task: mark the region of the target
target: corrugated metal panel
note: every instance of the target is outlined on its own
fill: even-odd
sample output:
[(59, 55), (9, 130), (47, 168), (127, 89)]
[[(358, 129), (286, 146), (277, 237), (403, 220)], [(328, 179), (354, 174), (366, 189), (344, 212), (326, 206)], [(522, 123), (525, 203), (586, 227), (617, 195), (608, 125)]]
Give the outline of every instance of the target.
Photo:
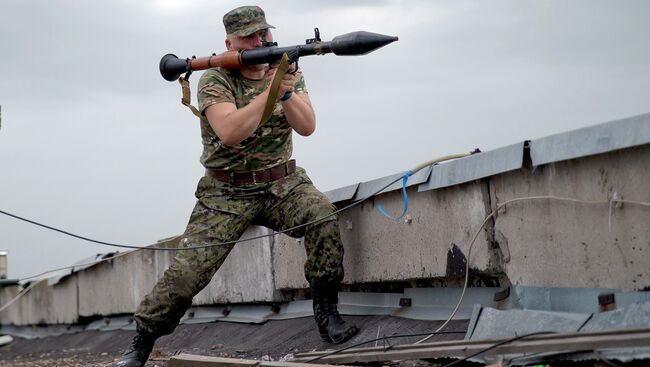
[(298, 301), (294, 301), (282, 304), (277, 314), (268, 317), (269, 320), (281, 320), (304, 317), (313, 316), (312, 300), (300, 300)]
[(576, 313), (522, 309), (499, 310), (485, 306), (477, 316), (479, 320), (472, 320), (469, 324), (476, 324), (468, 333), (472, 339), (486, 339), (511, 337), (528, 333), (540, 331), (571, 332), (592, 332), (619, 329), (636, 329), (647, 328), (650, 323), (650, 302), (634, 303), (627, 307), (605, 312), (585, 313)]
[(613, 293), (617, 291), (616, 289), (604, 288), (555, 288), (523, 286), (512, 286), (510, 296), (502, 308), (525, 309), (529, 310), (552, 311), (576, 313), (595, 313), (599, 312), (598, 296), (607, 293)]
[[(625, 363), (637, 360), (642, 360), (650, 358), (650, 348), (618, 348), (616, 349), (600, 350), (596, 352), (560, 353), (560, 354), (552, 352), (548, 353), (533, 353), (530, 355), (523, 355), (506, 358), (505, 360), (508, 366), (528, 366), (538, 364), (546, 365), (550, 361), (558, 362), (561, 361), (572, 361), (576, 362), (589, 361), (602, 361), (603, 359)], [(608, 364), (602, 363), (596, 366), (604, 366)], [(557, 362), (556, 365), (564, 365)]]
[(0, 328), (0, 335), (9, 335), (26, 339), (32, 339), (55, 336), (66, 334), (71, 334), (83, 331), (85, 327), (77, 325), (60, 325), (38, 326), (33, 325), (29, 326), (1, 325)]
[(419, 192), (447, 187), (472, 181), (521, 168), (523, 164), (524, 146), (525, 142), (521, 142), (493, 150), (476, 154), (449, 162), (433, 166), (429, 180), (418, 188)]
[(616, 306), (619, 308), (624, 308), (636, 303), (643, 303), (645, 302), (650, 304), (650, 292), (646, 291), (639, 292), (618, 292), (614, 294)]
[(99, 330), (106, 331), (123, 329), (131, 325), (133, 328), (135, 325), (133, 318), (129, 316), (119, 316), (115, 317), (108, 318), (109, 322), (102, 328)]
[[(454, 308), (462, 292), (462, 288), (408, 288), (404, 290), (404, 297), (412, 299), (412, 306), (404, 308), (394, 314), (396, 316), (415, 319), (432, 320), (445, 320)], [(464, 296), (463, 301), (456, 314), (454, 319), (468, 319), (472, 316), (475, 304), (496, 306), (494, 299), (495, 293), (502, 291), (503, 288), (490, 287), (480, 288), (468, 288)]]
[(275, 314), (271, 306), (265, 305), (238, 305), (235, 307), (231, 307), (228, 314), (221, 318), (220, 321), (258, 324), (266, 322), (268, 318)]
[(598, 154), (616, 150), (650, 143), (650, 113), (605, 123), (576, 130), (549, 136), (531, 141), (531, 156), (533, 165), (537, 166), (549, 163)]
[(188, 324), (192, 324), (212, 322), (219, 320), (223, 318), (225, 313), (225, 307), (195, 307), (187, 311), (184, 316), (179, 323)]
[[(649, 359), (650, 357), (650, 348), (619, 348), (621, 349), (607, 350), (601, 350), (596, 353), (591, 352), (579, 353), (570, 353), (552, 357), (551, 359), (555, 361), (561, 360), (582, 361), (599, 361), (605, 359), (618, 362), (627, 363), (633, 361)], [(535, 359), (531, 358), (530, 359), (517, 361), (520, 363), (528, 365), (532, 362), (540, 362), (544, 360), (540, 358)], [(599, 365), (605, 365), (605, 363)]]
[(580, 314), (557, 312), (526, 310), (510, 310), (502, 311), (487, 307), (482, 310), (474, 330), (468, 332), (473, 340), (509, 338), (518, 335), (544, 331), (567, 332), (577, 332), (580, 327), (590, 318), (591, 314)]
[(399, 301), (403, 294), (399, 293), (377, 293), (343, 292), (339, 292), (339, 301), (340, 305), (339, 309), (341, 313), (349, 315), (389, 315), (393, 314), (400, 309)]
[[(378, 193), (384, 193), (399, 189), (402, 187), (402, 180), (399, 178), (403, 177), (403, 173), (400, 173), (361, 183), (354, 198), (356, 201), (371, 196), (383, 187), (393, 181), (398, 180), (390, 186)], [(408, 180), (407, 187), (420, 184), (427, 181), (432, 167), (427, 167), (412, 175)]]
[(623, 308), (597, 314), (586, 324), (582, 330), (586, 332), (593, 331), (607, 330), (615, 328), (621, 329), (636, 328), (646, 328), (650, 323), (650, 303), (645, 302), (643, 303), (635, 303)]
[(324, 193), (330, 201), (330, 202), (335, 203), (341, 201), (348, 200), (352, 199), (355, 195), (359, 186), (359, 183), (347, 186), (335, 189)]
[[(592, 332), (627, 329), (640, 329), (647, 328), (650, 323), (650, 302), (641, 302), (631, 304), (624, 308), (603, 312), (581, 314), (560, 312), (515, 309), (502, 311), (490, 308), (482, 308), (475, 318), (470, 321), (470, 327), (467, 333), (473, 340), (506, 338), (538, 331), (573, 332)], [(508, 356), (506, 365), (528, 365), (537, 362), (566, 360), (577, 361), (609, 359), (624, 362), (642, 359), (647, 359), (650, 355), (650, 348), (618, 348), (614, 349), (601, 350), (597, 353), (533, 353), (532, 355)], [(566, 298), (567, 294), (563, 292), (562, 297)]]

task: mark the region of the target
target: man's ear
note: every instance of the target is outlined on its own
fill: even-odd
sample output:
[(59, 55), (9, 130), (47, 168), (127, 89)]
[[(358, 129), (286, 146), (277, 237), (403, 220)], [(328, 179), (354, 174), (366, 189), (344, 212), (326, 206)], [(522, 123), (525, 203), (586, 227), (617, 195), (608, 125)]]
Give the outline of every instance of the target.
[(226, 38), (225, 41), (225, 45), (227, 50), (230, 50), (231, 48), (231, 42), (229, 38)]

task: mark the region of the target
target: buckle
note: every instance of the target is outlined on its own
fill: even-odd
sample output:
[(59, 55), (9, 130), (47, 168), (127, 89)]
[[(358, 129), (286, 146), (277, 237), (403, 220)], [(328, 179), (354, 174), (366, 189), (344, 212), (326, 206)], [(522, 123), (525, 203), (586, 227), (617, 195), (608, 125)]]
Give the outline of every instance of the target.
[(234, 176), (235, 172), (234, 171), (230, 171), (229, 177), (230, 175), (229, 183), (231, 184), (235, 184), (235, 181)]
[(252, 171), (252, 182), (253, 184), (257, 183), (256, 176), (256, 171)]

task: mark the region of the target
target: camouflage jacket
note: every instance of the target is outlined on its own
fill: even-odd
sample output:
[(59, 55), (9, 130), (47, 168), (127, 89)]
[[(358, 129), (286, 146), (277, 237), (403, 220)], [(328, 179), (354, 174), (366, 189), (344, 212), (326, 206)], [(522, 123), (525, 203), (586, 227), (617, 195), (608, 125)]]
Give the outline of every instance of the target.
[[(269, 121), (257, 128), (255, 132), (236, 146), (224, 146), (210, 125), (205, 117), (201, 118), (201, 131), (203, 147), (201, 162), (205, 167), (242, 171), (264, 169), (285, 162), (290, 159), (292, 152), (292, 129), (287, 122), (280, 102), (276, 102), (272, 116)], [(268, 84), (266, 80), (251, 80), (244, 77), (236, 70), (214, 68), (206, 71), (200, 79), (198, 87), (198, 105), (202, 115), (208, 106), (219, 103), (227, 102), (235, 104), (238, 109), (245, 106), (254, 98), (265, 90)], [(296, 74), (295, 93), (306, 93), (305, 83), (301, 73)]]

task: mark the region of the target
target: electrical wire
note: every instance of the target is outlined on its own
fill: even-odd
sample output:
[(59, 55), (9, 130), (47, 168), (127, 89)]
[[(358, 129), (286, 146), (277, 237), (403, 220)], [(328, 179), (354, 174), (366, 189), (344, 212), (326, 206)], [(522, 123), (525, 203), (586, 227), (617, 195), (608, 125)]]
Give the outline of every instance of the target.
[[(508, 204), (524, 201), (537, 200), (551, 200), (564, 201), (587, 204), (610, 204), (611, 209), (611, 202), (623, 202), (631, 204), (636, 204), (650, 207), (650, 203), (639, 201), (615, 199), (612, 199), (608, 201), (591, 201), (565, 197), (560, 197), (548, 195), (544, 195), (542, 196), (534, 196), (514, 198), (501, 203), (497, 203), (496, 208), (491, 212), (486, 217), (470, 242), (466, 257), (465, 278), (461, 294), (458, 301), (449, 317), (447, 319), (434, 333), (440, 331), (451, 321), (458, 311), (465, 295), (469, 280), (469, 266), (471, 258), (471, 252), (477, 238), (489, 220), (500, 210)], [(427, 340), (435, 334), (433, 334), (416, 342), (415, 344), (419, 344)]]
[[(379, 341), (392, 339), (396, 338), (415, 337), (427, 335), (430, 335), (430, 333), (419, 333), (415, 334), (397, 334), (364, 341), (336, 350), (327, 353), (308, 360), (303, 363), (310, 363), (332, 355), (338, 354), (344, 351), (366, 344)], [(435, 333), (436, 335), (451, 334), (466, 334), (466, 331), (446, 331), (444, 332), (439, 332)]]
[[(79, 239), (90, 242), (113, 247), (141, 250), (175, 251), (182, 250), (194, 250), (204, 248), (220, 246), (255, 240), (288, 232), (319, 222), (362, 203), (375, 196), (403, 178), (400, 176), (375, 192), (364, 198), (354, 202), (328, 215), (297, 226), (270, 234), (251, 237), (237, 240), (214, 244), (184, 248), (169, 248), (150, 246), (150, 247), (123, 245), (97, 240), (82, 236), (54, 227), (47, 225), (1, 210), (0, 213), (13, 218)], [(38, 274), (20, 279), (23, 281), (40, 277), (53, 272), (71, 269), (82, 266), (90, 266), (123, 256), (130, 252), (126, 252), (109, 258), (83, 264), (79, 264), (68, 266), (46, 271)], [(411, 174), (415, 173), (426, 167), (450, 160), (464, 157), (470, 155), (465, 153), (444, 156), (423, 163), (410, 170)], [(0, 307), (0, 311), (5, 309), (31, 290), (36, 283), (23, 290), (6, 304)]]
[[(29, 219), (1, 210), (0, 213), (16, 219), (79, 239), (89, 242), (113, 247), (144, 250), (167, 251), (194, 250), (222, 246), (234, 244), (269, 237), (294, 231), (301, 228), (318, 223), (360, 204), (375, 196), (403, 178), (404, 177), (400, 176), (368, 196), (339, 209), (327, 215), (290, 228), (274, 232), (270, 234), (255, 236), (247, 238), (205, 245), (182, 248), (170, 248), (151, 246), (139, 246), (119, 244), (97, 240), (76, 234)], [(410, 171), (413, 174), (422, 169), (431, 165), (445, 161), (464, 157), (470, 154), (453, 154), (434, 159), (421, 164)]]

